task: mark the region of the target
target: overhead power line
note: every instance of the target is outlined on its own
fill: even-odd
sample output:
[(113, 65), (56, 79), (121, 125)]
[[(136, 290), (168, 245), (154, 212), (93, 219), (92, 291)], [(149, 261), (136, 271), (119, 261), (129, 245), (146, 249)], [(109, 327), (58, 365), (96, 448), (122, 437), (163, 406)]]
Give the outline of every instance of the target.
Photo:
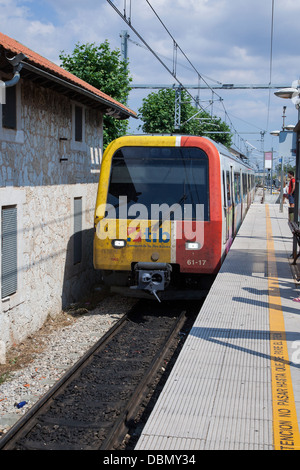
[[(247, 89), (277, 89), (286, 88), (291, 85), (284, 84), (227, 84), (213, 85), (207, 86), (198, 84), (198, 85), (192, 84), (194, 85), (185, 85), (185, 89), (201, 89), (199, 90), (210, 89), (228, 90)], [(133, 84), (129, 86), (134, 89), (162, 89), (173, 88), (175, 85), (151, 84)]]
[[(148, 0), (146, 0), (147, 4), (148, 4), (155, 15), (173, 41), (174, 45), (179, 49), (185, 58), (199, 77), (201, 77), (208, 87), (211, 88), (203, 78), (203, 77), (199, 72), (194, 66), (185, 53), (174, 38), (167, 28), (154, 9)], [(221, 82), (219, 82), (217, 83), (221, 84)]]
[(156, 58), (161, 64), (175, 79), (182, 88), (184, 88), (184, 86), (181, 82), (168, 66), (162, 61), (158, 55), (144, 39), (132, 25), (131, 20), (130, 20), (126, 18), (125, 14), (123, 15), (121, 11), (117, 8), (111, 0), (107, 0), (107, 1), (115, 10), (122, 18), (125, 22), (136, 35)]
[[(145, 46), (135, 41), (134, 41), (129, 37), (128, 36), (128, 41), (141, 48), (147, 50), (149, 49)], [(222, 83), (212, 78), (202, 74), (200, 78), (204, 78), (203, 77), (208, 80), (217, 84), (222, 85)], [(174, 62), (174, 56), (173, 59), (170, 59), (170, 58), (157, 53), (157, 55), (166, 60)], [(187, 66), (182, 63), (179, 63), (177, 60), (178, 65), (188, 70), (191, 70), (191, 67)]]
[[(186, 90), (187, 94), (191, 97), (198, 107), (199, 107), (204, 111), (203, 107), (199, 104), (199, 100), (195, 99), (188, 90), (192, 88), (203, 89), (208, 89), (212, 91), (212, 96), (216, 95), (219, 101), (221, 101), (224, 112), (233, 130), (246, 147), (246, 141), (239, 136), (226, 110), (222, 98), (213, 90), (218, 89), (236, 89), (239, 87), (232, 84), (222, 84), (221, 82), (215, 81), (217, 85), (209, 85), (200, 73), (194, 66), (158, 15), (148, 0), (146, 1), (156, 17), (172, 40), (173, 44), (173, 70), (170, 69), (159, 56), (143, 38), (133, 26), (131, 16), (131, 0), (129, 0), (129, 15), (127, 15), (127, 9), (126, 0), (124, 0), (124, 9), (123, 14), (111, 0), (106, 0), (121, 17), (129, 27), (146, 47), (178, 83), (177, 87), (173, 85), (176, 91), (175, 110), (175, 129), (177, 124), (176, 117), (179, 111), (179, 126), (180, 124), (180, 107), (181, 103), (180, 94), (182, 89)], [(185, 86), (179, 79), (177, 75), (177, 53), (178, 49), (182, 53), (184, 57), (188, 62), (197, 75), (198, 81), (203, 80), (205, 86), (198, 84), (198, 86)], [(269, 90), (272, 88), (281, 88), (282, 86), (271, 85), (271, 63), (270, 66), (270, 81), (269, 85), (250, 85), (240, 86), (240, 89), (249, 88), (249, 89), (268, 88)], [(272, 32), (273, 30), (273, 22), (274, 0), (272, 0)], [(133, 88), (144, 87), (136, 85), (131, 87)], [(211, 105), (214, 101), (212, 98)]]
[[(146, 47), (157, 59), (163, 66), (175, 79), (182, 88), (187, 90), (183, 84), (178, 78), (176, 72), (176, 64), (173, 58), (173, 70), (170, 69), (163, 61), (160, 57), (143, 38), (133, 26), (131, 19), (131, 1), (130, 4), (130, 17), (127, 18), (126, 13), (126, 0), (124, 6), (124, 13), (121, 12), (117, 7), (111, 0), (106, 0), (115, 10), (121, 17), (130, 28), (133, 31)], [(148, 0), (146, 1), (172, 40), (173, 42), (174, 48), (179, 49), (180, 51), (196, 73), (198, 77), (202, 79), (208, 88), (220, 99), (222, 99), (218, 94), (214, 92), (212, 88), (207, 82), (204, 77), (194, 66), (172, 35), (157, 14), (154, 9), (151, 5)], [(194, 101), (194, 97), (187, 91), (190, 96)], [(221, 82), (217, 82), (217, 83), (221, 85)], [(176, 55), (174, 53), (174, 58)]]

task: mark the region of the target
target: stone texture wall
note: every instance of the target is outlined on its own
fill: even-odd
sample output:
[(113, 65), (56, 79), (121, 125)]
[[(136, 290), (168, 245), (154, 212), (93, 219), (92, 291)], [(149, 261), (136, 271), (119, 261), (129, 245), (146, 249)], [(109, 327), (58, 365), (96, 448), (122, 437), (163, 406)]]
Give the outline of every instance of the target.
[[(48, 315), (54, 316), (61, 311), (62, 307), (77, 300), (89, 290), (97, 281), (97, 274), (93, 269), (92, 260), (93, 219), (100, 165), (102, 142), (102, 116), (95, 110), (85, 109), (84, 143), (74, 142), (72, 128), (73, 103), (62, 95), (25, 80), (18, 85), (19, 106), (18, 113), (18, 130), (0, 133), (0, 206), (16, 204), (18, 213), (18, 289), (16, 294), (0, 301), (0, 341), (2, 349), (19, 342), (41, 327)], [(82, 236), (83, 242), (82, 261), (74, 266), (74, 197), (82, 199)]]

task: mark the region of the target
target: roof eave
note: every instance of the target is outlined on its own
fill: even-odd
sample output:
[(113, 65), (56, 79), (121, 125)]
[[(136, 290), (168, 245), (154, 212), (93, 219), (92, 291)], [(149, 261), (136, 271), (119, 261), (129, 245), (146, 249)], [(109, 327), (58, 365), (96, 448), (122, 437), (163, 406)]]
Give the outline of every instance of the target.
[[(97, 95), (73, 83), (66, 80), (43, 69), (37, 67), (27, 62), (22, 61), (22, 69), (23, 69), (30, 73), (44, 78), (45, 79), (55, 83), (62, 87), (71, 91), (75, 94), (79, 95), (83, 97), (88, 101), (94, 102), (95, 107), (101, 107), (102, 112), (115, 118), (122, 120), (130, 118), (130, 117), (137, 118), (137, 114), (127, 108), (126, 109), (114, 102), (107, 100), (103, 97)], [(75, 96), (73, 99), (76, 100)], [(25, 77), (26, 79), (26, 72)]]

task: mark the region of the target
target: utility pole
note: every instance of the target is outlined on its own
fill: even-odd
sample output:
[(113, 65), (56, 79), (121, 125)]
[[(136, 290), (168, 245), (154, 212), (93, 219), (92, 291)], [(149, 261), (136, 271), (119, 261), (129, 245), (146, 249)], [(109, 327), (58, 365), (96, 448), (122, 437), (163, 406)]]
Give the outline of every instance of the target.
[(174, 124), (174, 128), (175, 130), (179, 130), (181, 126), (181, 94), (182, 88), (181, 86), (177, 86), (175, 90), (175, 111)]
[(264, 162), (263, 179), (263, 194), (262, 203), (266, 202), (265, 201), (265, 175), (266, 167), (265, 162), (264, 145), (264, 138), (265, 132), (263, 131), (260, 132), (261, 136), (261, 150), (264, 156)]
[(121, 39), (121, 52), (123, 59), (123, 60), (127, 61), (128, 57), (128, 40), (130, 36), (126, 30), (122, 30), (120, 35)]

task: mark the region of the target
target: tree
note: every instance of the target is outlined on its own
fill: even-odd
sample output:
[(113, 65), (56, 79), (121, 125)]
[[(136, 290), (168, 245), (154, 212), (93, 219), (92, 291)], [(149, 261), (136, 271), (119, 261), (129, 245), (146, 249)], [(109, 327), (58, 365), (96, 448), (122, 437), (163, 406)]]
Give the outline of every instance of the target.
[[(285, 163), (283, 169), (283, 174), (286, 175), (290, 172), (288, 171), (294, 171), (294, 174), (296, 174), (296, 169), (295, 164), (287, 163)], [(281, 174), (281, 163), (275, 166), (275, 172), (277, 172), (277, 174)]]
[(175, 90), (171, 89), (163, 89), (156, 93), (150, 93), (143, 101), (142, 107), (138, 109), (139, 115), (143, 122), (142, 129), (144, 133), (176, 133), (192, 135), (204, 135), (209, 132), (221, 132), (223, 133), (207, 134), (208, 137), (229, 147), (230, 147), (232, 135), (229, 128), (225, 122), (215, 116), (211, 118), (210, 114), (204, 111), (200, 111), (192, 105), (190, 95), (183, 89), (181, 93), (181, 126), (179, 130), (174, 130), (175, 96)]
[[(62, 67), (86, 82), (100, 90), (121, 103), (126, 104), (129, 95), (131, 78), (129, 77), (128, 62), (120, 58), (121, 52), (117, 49), (112, 51), (106, 39), (105, 42), (99, 45), (91, 44), (81, 44), (77, 43), (72, 54), (67, 56), (63, 50), (59, 56), (62, 63)], [(105, 149), (109, 142), (118, 137), (125, 134), (128, 126), (128, 121), (118, 120), (108, 116), (104, 116), (103, 145)]]

